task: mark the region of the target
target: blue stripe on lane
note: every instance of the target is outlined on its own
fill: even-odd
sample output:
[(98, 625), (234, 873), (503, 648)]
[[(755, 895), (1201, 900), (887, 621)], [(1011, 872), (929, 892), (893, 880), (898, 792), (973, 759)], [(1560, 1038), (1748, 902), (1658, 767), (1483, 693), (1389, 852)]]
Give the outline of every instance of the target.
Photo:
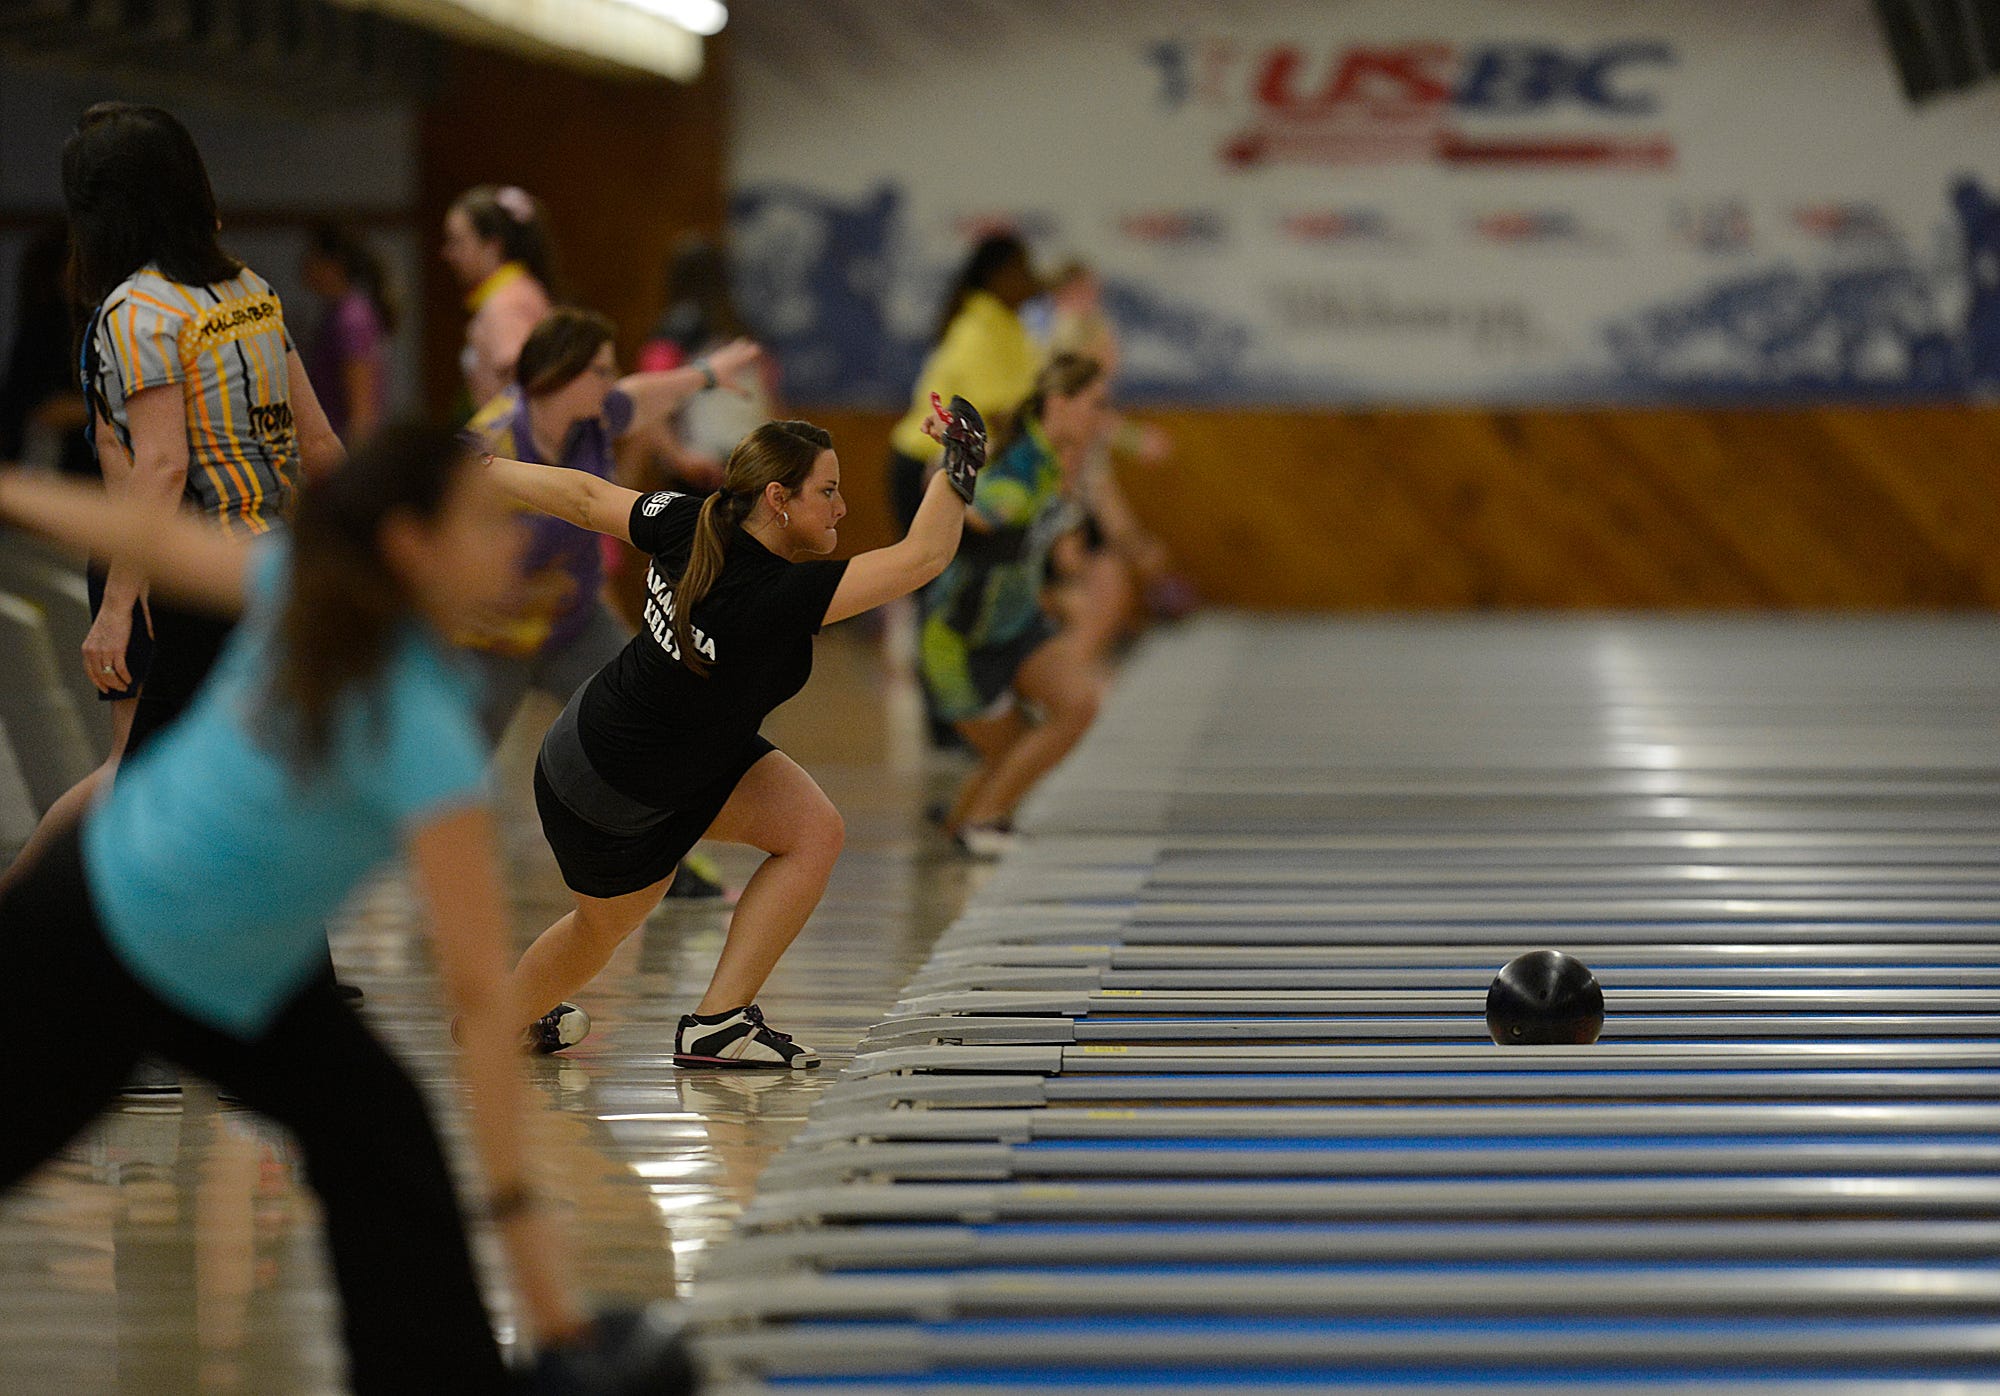
[(1252, 1153), (1304, 1150), (1335, 1152), (1427, 1151), (1450, 1152), (1503, 1146), (1529, 1153), (1583, 1147), (1606, 1152), (1665, 1147), (1687, 1148), (1767, 1146), (1808, 1147), (1834, 1145), (1968, 1146), (1975, 1145), (2000, 1146), (2000, 1135), (1990, 1134), (1865, 1134), (1677, 1135), (1535, 1136), (1473, 1135), (1438, 1137), (1357, 1136), (1171, 1137), (1115, 1137), (1038, 1140), (1010, 1145), (1012, 1152), (1023, 1154), (1055, 1154), (1093, 1150), (1127, 1150), (1137, 1152), (1185, 1149), (1222, 1153)]

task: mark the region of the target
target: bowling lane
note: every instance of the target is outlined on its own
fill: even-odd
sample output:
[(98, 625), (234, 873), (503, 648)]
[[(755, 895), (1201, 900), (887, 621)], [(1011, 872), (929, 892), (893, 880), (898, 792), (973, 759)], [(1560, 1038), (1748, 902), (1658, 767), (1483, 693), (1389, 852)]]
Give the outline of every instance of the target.
[(1160, 1390), (1949, 1392), (1998, 1370), (1993, 1232), (2000, 1220), (2000, 733), (1978, 698), (2000, 674), (2000, 650), (1953, 643), (1933, 630), (1653, 623), (1295, 623), (1210, 620), (1161, 638), (1136, 660), (1094, 735), (1023, 815), (1024, 842), (985, 884), (777, 1161), (700, 1299), (698, 1341), (713, 1369), (744, 1390)]

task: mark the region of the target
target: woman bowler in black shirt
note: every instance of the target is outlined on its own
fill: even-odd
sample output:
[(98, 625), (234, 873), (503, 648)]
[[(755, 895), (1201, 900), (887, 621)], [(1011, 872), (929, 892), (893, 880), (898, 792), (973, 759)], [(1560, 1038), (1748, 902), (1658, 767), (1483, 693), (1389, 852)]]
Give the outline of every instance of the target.
[(514, 973), (515, 1005), (532, 1047), (552, 1052), (582, 1039), (589, 1020), (565, 998), (589, 981), (662, 898), (680, 858), (702, 837), (751, 845), (769, 854), (742, 891), (712, 980), (696, 1011), (680, 1018), (674, 1058), (679, 1065), (794, 1069), (818, 1066), (818, 1056), (765, 1024), (754, 998), (823, 895), (845, 835), (840, 815), (809, 775), (758, 733), (764, 716), (805, 686), (817, 630), (915, 591), (939, 575), (956, 551), (985, 445), (985, 426), (972, 406), (957, 398), (926, 425), (946, 446), (945, 460), (903, 542), (842, 562), (828, 561), (844, 513), (838, 460), (828, 433), (805, 422), (768, 422), (743, 439), (728, 459), (722, 491), (702, 499), (670, 492), (640, 495), (582, 472), (496, 459), (489, 466), (500, 486), (527, 506), (631, 543), (652, 556), (642, 632), (576, 694), (545, 738), (534, 773), (537, 805), (545, 832), (577, 905), (531, 944)]

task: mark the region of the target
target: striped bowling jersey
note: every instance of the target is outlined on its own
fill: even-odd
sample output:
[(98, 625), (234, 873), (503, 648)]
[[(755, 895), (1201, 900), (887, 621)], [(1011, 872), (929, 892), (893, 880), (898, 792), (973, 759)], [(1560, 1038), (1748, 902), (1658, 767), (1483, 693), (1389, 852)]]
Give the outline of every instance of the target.
[(237, 532), (264, 533), (288, 518), (295, 502), (300, 454), (289, 397), (288, 356), (292, 348), (279, 299), (267, 282), (246, 268), (229, 280), (198, 287), (171, 281), (150, 264), (121, 283), (103, 302), (90, 330), (94, 380), (87, 361), (85, 389), (128, 450), (131, 446), (126, 402), (140, 391), (172, 384), (181, 388), (189, 449), (187, 497), (199, 510)]

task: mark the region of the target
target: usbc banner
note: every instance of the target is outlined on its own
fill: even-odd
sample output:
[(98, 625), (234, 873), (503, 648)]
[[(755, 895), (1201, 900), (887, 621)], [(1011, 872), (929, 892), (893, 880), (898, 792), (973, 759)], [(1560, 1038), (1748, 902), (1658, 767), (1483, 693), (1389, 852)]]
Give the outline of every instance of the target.
[(971, 239), (999, 225), (1021, 230), (1046, 263), (1079, 258), (1097, 267), (1127, 347), (1122, 391), (1129, 399), (1221, 403), (1737, 401), (1962, 397), (2000, 388), (2000, 87), (1908, 107), (1866, 0), (1670, 0), (1615, 6), (1595, 0), (1254, 0), (1199, 6), (997, 0), (961, 7), (902, 0), (770, 0), (740, 9), (733, 73), (732, 241), (744, 307), (781, 352), (791, 398), (807, 403), (900, 404), (924, 352), (943, 285)]

